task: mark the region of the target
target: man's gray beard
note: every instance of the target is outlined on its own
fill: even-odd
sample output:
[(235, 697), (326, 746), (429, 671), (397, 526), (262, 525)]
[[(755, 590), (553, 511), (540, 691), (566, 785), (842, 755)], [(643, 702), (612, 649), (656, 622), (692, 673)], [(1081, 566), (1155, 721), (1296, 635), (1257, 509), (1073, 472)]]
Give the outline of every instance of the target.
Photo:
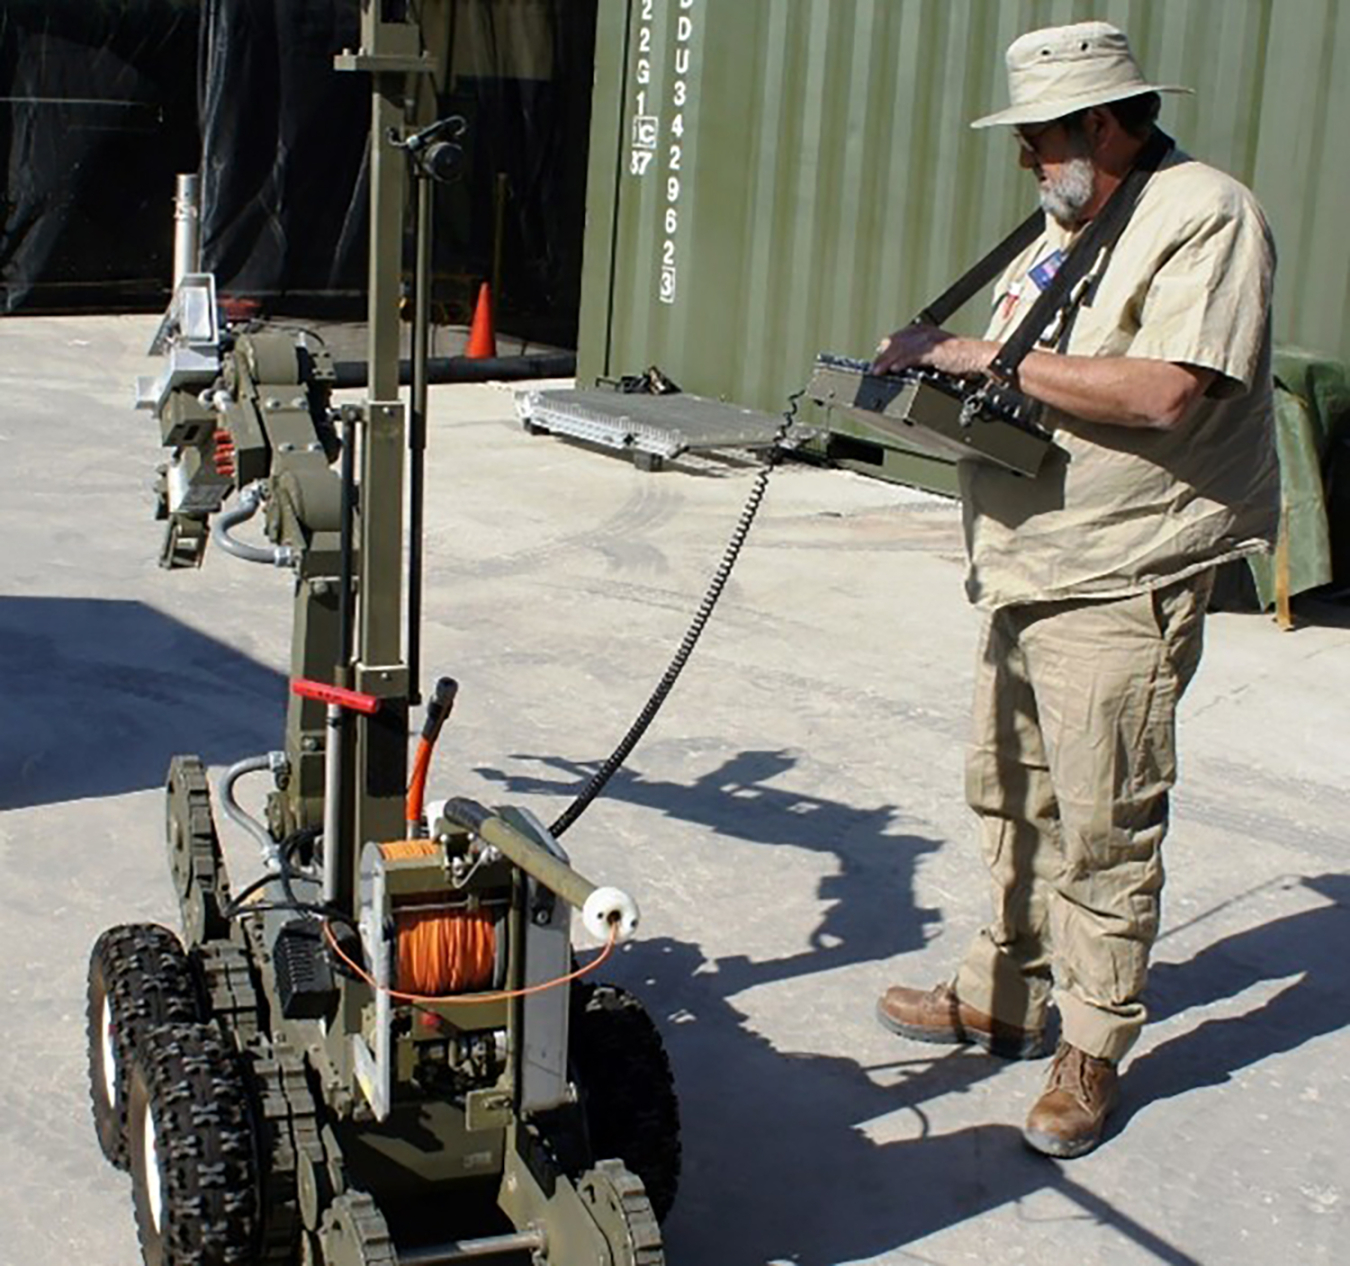
[(1040, 204), (1045, 211), (1066, 229), (1074, 227), (1081, 223), (1083, 212), (1093, 199), (1095, 176), (1093, 163), (1089, 157), (1072, 157), (1065, 162), (1056, 176), (1048, 180), (1040, 189)]

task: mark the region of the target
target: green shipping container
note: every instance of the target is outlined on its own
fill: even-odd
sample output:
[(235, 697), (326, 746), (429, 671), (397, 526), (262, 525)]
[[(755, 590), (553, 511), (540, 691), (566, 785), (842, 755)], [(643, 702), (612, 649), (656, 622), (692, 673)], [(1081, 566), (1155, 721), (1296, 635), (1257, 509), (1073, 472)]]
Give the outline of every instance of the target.
[[(1350, 6), (1335, 0), (709, 0), (600, 0), (579, 347), (579, 382), (637, 372), (654, 363), (687, 390), (775, 413), (805, 381), (818, 350), (867, 356), (881, 335), (909, 318), (1035, 206), (1035, 190), (1006, 129), (972, 132), (968, 121), (1007, 103), (1002, 53), (1017, 35), (1041, 26), (1099, 17), (1124, 27), (1146, 72), (1158, 82), (1190, 85), (1195, 97), (1165, 97), (1162, 124), (1190, 152), (1253, 186), (1271, 217), (1280, 251), (1276, 338), (1350, 360), (1350, 147), (1339, 127), (1350, 115)], [(929, 487), (951, 487), (950, 471), (919, 457), (897, 474)], [(976, 298), (956, 325), (970, 333), (983, 327), (985, 301)]]

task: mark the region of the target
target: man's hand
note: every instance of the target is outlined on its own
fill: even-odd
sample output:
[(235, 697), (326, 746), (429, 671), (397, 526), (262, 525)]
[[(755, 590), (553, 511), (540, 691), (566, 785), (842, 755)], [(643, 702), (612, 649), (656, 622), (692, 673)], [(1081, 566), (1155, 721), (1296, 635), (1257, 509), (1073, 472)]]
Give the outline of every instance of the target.
[(898, 330), (880, 342), (869, 372), (875, 375), (896, 372), (916, 366), (924, 366), (957, 376), (975, 376), (984, 374), (999, 349), (997, 343), (957, 337), (939, 328), (928, 325), (909, 325)]

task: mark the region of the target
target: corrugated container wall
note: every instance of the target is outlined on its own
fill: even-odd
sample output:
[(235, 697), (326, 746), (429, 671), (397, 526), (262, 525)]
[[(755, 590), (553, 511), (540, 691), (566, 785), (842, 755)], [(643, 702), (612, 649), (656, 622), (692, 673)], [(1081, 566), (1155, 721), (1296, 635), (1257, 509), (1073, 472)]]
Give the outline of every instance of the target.
[[(1162, 123), (1189, 152), (1235, 174), (1254, 188), (1269, 212), (1281, 251), (1275, 337), (1350, 359), (1350, 143), (1350, 5), (1333, 0), (708, 0), (601, 0), (591, 146), (579, 356), (579, 379), (634, 373), (655, 363), (685, 389), (776, 412), (805, 379), (818, 350), (868, 356), (879, 335), (908, 319), (1034, 207), (1035, 191), (1006, 129), (972, 132), (967, 122), (1007, 103), (1003, 51), (1018, 34), (1038, 27), (1098, 16), (1124, 28), (1153, 81), (1191, 85), (1194, 97), (1165, 97)], [(960, 329), (979, 330), (986, 303), (982, 296), (961, 317)]]

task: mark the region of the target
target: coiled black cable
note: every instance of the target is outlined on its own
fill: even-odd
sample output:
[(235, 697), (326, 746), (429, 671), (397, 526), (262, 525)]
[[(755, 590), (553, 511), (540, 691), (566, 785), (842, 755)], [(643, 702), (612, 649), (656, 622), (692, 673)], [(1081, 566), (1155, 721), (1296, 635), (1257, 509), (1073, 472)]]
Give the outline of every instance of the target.
[(795, 421), (799, 403), (805, 392), (799, 391), (790, 396), (781, 424), (774, 436), (763, 467), (758, 472), (734, 530), (702, 600), (681, 642), (665, 672), (627, 733), (574, 800), (548, 829), (555, 838), (564, 834), (598, 796), (608, 782), (623, 764), (663, 705), (693, 651), (720, 597), (760, 507), (771, 475), (785, 453), (784, 442)]

